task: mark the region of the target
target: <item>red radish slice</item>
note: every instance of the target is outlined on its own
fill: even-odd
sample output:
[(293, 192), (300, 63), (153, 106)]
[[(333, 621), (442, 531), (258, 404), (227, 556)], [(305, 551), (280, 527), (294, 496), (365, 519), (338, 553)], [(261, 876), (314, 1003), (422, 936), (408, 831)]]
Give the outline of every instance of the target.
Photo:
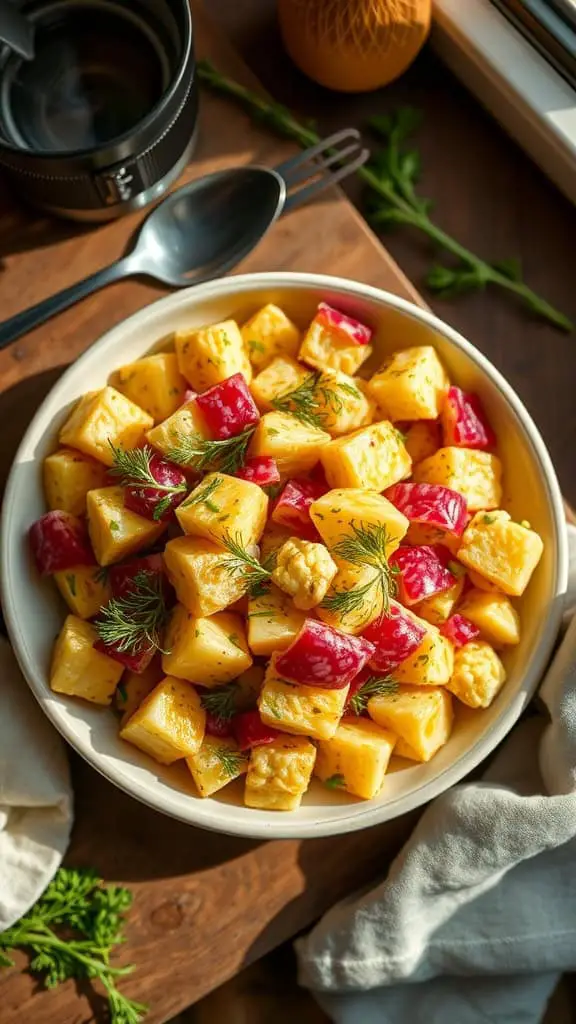
[(324, 302), (320, 302), (318, 307), (315, 320), (323, 326), (346, 336), (349, 340), (358, 344), (364, 345), (369, 343), (372, 337), (373, 332), (368, 326), (350, 317)]
[(218, 737), (228, 737), (232, 735), (232, 724), (230, 720), (224, 719), (208, 711), (207, 710), (205, 729), (206, 734)]
[(460, 647), (478, 638), (480, 634), (479, 628), (468, 619), (457, 612), (447, 620), (440, 628), (440, 632), (453, 643), (455, 647)]
[(265, 456), (249, 458), (243, 467), (235, 473), (236, 477), (255, 483), (262, 487), (273, 485), (280, 482), (280, 475), (275, 458)]
[(271, 519), (276, 523), (287, 527), (302, 536), (306, 535), (309, 539), (316, 540), (320, 537), (311, 519), (309, 511), (311, 504), (325, 493), (329, 489), (320, 481), (296, 478), (288, 481), (276, 501), (272, 510)]
[(43, 575), (48, 575), (78, 566), (89, 566), (97, 564), (90, 543), (85, 523), (78, 517), (62, 510), (52, 510), (33, 523), (29, 530), (29, 542), (37, 569)]
[(385, 491), (385, 497), (413, 523), (426, 524), (458, 536), (462, 535), (467, 522), (467, 504), (463, 496), (457, 492), (441, 485), (409, 482), (397, 484)]
[(426, 634), (426, 628), (415, 621), (397, 602), (391, 602), (389, 613), (372, 622), (361, 634), (374, 645), (375, 650), (370, 659), (370, 667), (382, 673), (389, 673), (414, 653), (421, 644)]
[(170, 587), (167, 578), (164, 573), (164, 562), (161, 554), (153, 554), (111, 566), (108, 571), (108, 579), (113, 597), (117, 599), (121, 599), (134, 592), (135, 586), (134, 580), (137, 575), (142, 573), (152, 575), (162, 575), (162, 582), (167, 597), (170, 591)]
[(455, 386), (449, 389), (441, 415), (441, 420), (444, 446), (464, 447), (481, 450), (492, 449), (496, 443), (496, 437), (488, 420), (479, 397), (473, 393), (467, 393)]
[(263, 723), (257, 710), (252, 710), (235, 715), (231, 722), (233, 734), (241, 751), (251, 749), (252, 747), (271, 743), (281, 735), (279, 731)]
[(409, 606), (452, 587), (455, 581), (454, 575), (447, 569), (446, 565), (451, 556), (449, 552), (441, 547), (424, 545), (411, 547), (403, 545), (390, 555), (389, 564), (400, 571), (395, 578), (398, 586), (398, 595), (401, 603)]
[(145, 518), (163, 522), (171, 518), (175, 508), (185, 499), (189, 489), (186, 477), (180, 468), (164, 459), (159, 455), (155, 453), (150, 455), (149, 464), (150, 472), (160, 486), (156, 488), (152, 486), (132, 485), (125, 486), (124, 504), (126, 508)]
[(297, 683), (329, 689), (341, 689), (348, 685), (365, 665), (374, 652), (374, 645), (363, 638), (344, 634), (321, 622), (308, 618), (299, 633), (290, 646), (276, 658), (276, 668), (279, 675)]
[(157, 648), (151, 647), (136, 653), (132, 653), (128, 651), (123, 652), (118, 650), (116, 645), (108, 645), (104, 641), (99, 639), (93, 645), (94, 649), (108, 656), (121, 664), (127, 669), (136, 674), (142, 674), (150, 664), (153, 659)]
[(248, 388), (247, 383), (242, 373), (236, 373), (224, 381), (217, 384), (197, 396), (196, 403), (202, 414), (208, 429), (214, 439), (225, 439), (238, 435), (260, 420), (260, 413)]

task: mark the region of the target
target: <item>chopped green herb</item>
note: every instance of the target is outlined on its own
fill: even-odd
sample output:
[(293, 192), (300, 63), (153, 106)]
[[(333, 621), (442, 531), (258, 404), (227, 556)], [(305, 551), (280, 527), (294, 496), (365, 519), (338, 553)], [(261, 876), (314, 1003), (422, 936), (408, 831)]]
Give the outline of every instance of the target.
[(120, 531), (120, 524), (116, 521), (113, 520), (109, 521), (109, 527), (111, 532), (115, 533)]
[(236, 633), (228, 634), (228, 640), (236, 647), (244, 653), (244, 648), (241, 643), (239, 637)]
[(492, 515), (485, 514), (482, 518), (483, 523), (487, 525), (489, 525), (493, 524), (496, 520), (496, 516)]
[(220, 506), (211, 500), (213, 493), (219, 488), (223, 481), (219, 477), (215, 477), (203, 486), (202, 490), (202, 485), (191, 493), (181, 507), (183, 508), (201, 504), (205, 505), (208, 510), (216, 514), (221, 511)]
[(342, 788), (346, 786), (346, 781), (344, 775), (338, 773), (333, 775), (324, 781), (325, 786), (330, 789), (337, 789)]
[(225, 775), (231, 778), (238, 776), (242, 771), (243, 768), (247, 763), (248, 758), (246, 753), (229, 748), (224, 747), (214, 748), (214, 753)]
[(117, 691), (120, 696), (121, 700), (126, 703), (128, 699), (128, 695), (125, 686), (123, 682), (120, 682), (117, 687)]
[(367, 709), (368, 703), (372, 697), (385, 695), (397, 692), (398, 688), (398, 684), (389, 676), (371, 676), (363, 682), (359, 688), (348, 701), (348, 707), (353, 714), (360, 715)]
[(70, 574), (65, 577), (69, 589), (72, 596), (75, 597), (77, 593), (76, 586), (76, 577), (74, 574)]
[(255, 340), (249, 340), (248, 343), (248, 347), (250, 352), (257, 352), (262, 354), (266, 354), (266, 349), (263, 343), (259, 341)]

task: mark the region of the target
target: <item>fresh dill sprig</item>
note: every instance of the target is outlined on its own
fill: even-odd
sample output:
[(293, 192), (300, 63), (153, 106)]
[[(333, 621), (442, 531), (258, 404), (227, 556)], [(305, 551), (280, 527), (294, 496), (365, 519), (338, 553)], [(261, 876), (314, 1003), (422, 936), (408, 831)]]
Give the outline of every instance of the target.
[(151, 648), (161, 649), (162, 632), (169, 614), (166, 604), (161, 574), (144, 571), (136, 574), (131, 588), (124, 596), (112, 599), (101, 611), (94, 625), (100, 639), (106, 644), (115, 648), (118, 653), (136, 654)]
[(114, 947), (123, 941), (122, 929), (124, 913), (132, 903), (131, 893), (123, 887), (104, 886), (94, 872), (61, 867), (43, 895), (19, 921), (0, 935), (0, 966), (13, 966), (13, 961), (3, 951), (26, 949), (33, 954), (29, 969), (34, 973), (42, 974), (46, 988), (53, 988), (68, 979), (100, 980), (108, 997), (110, 1024), (140, 1024), (148, 1008), (123, 996), (116, 986), (117, 979), (130, 973), (133, 966), (114, 967), (109, 963)]
[(321, 371), (315, 371), (308, 374), (295, 388), (274, 398), (271, 403), (277, 411), (289, 413), (307, 425), (322, 429), (326, 421), (329, 410), (336, 415), (342, 410), (343, 400), (339, 392), (344, 392), (358, 398), (360, 393), (356, 387), (345, 382), (340, 383), (333, 381)]
[(214, 749), (214, 754), (225, 774), (231, 778), (240, 774), (248, 759), (244, 752), (234, 750), (228, 747), (223, 746)]
[(189, 507), (194, 505), (203, 504), (212, 512), (217, 513), (221, 511), (220, 507), (212, 500), (212, 496), (216, 490), (220, 487), (222, 481), (219, 477), (215, 477), (197, 488), (182, 505), (181, 508)]
[(324, 599), (321, 606), (330, 611), (336, 612), (344, 617), (352, 614), (362, 608), (365, 597), (376, 587), (381, 595), (382, 611), (388, 612), (390, 599), (394, 596), (397, 588), (395, 578), (400, 570), (390, 565), (386, 553), (389, 539), (386, 527), (380, 524), (356, 524), (352, 521), (351, 526), (352, 533), (334, 546), (333, 551), (338, 557), (355, 565), (370, 567), (375, 570), (373, 578), (363, 585), (345, 590), (335, 590)]
[(349, 700), (346, 709), (357, 715), (360, 715), (366, 710), (369, 699), (375, 696), (380, 696), (397, 692), (398, 688), (398, 684), (389, 676), (369, 676), (362, 684)]
[[(420, 113), (411, 108), (403, 108), (393, 113), (372, 118), (369, 126), (383, 140), (383, 145), (370, 162), (357, 170), (356, 175), (367, 187), (367, 208), (373, 224), (382, 228), (404, 225), (419, 231), (431, 241), (436, 250), (441, 249), (453, 259), (452, 266), (433, 266), (425, 281), (430, 290), (444, 297), (484, 289), (488, 286), (496, 287), (512, 295), (533, 313), (562, 331), (571, 332), (574, 326), (570, 319), (531, 289), (524, 281), (519, 261), (515, 258), (489, 262), (476, 255), (437, 225), (430, 215), (431, 202), (415, 192), (421, 164), (420, 153), (403, 145), (421, 121)], [(218, 93), (232, 98), (245, 108), (254, 119), (264, 124), (281, 136), (292, 139), (305, 149), (321, 140), (313, 125), (300, 123), (287, 108), (253, 92), (217, 70), (210, 62), (204, 60), (197, 63), (198, 74), (202, 83)]]
[(204, 710), (220, 721), (227, 722), (233, 717), (237, 710), (236, 703), (238, 688), (236, 683), (230, 683), (223, 687), (219, 687), (202, 694), (200, 698), (201, 704)]
[(155, 454), (152, 448), (146, 445), (141, 448), (125, 450), (109, 442), (113, 453), (114, 463), (109, 472), (113, 477), (117, 477), (122, 487), (139, 488), (152, 488), (164, 496), (158, 498), (155, 505), (152, 518), (157, 522), (170, 509), (174, 495), (186, 492), (188, 488), (186, 482), (176, 485), (167, 485), (159, 483), (152, 472), (151, 460)]
[(199, 472), (215, 470), (232, 475), (243, 466), (249, 445), (256, 427), (251, 426), (239, 434), (230, 438), (218, 440), (207, 439), (196, 433), (189, 435), (174, 432), (171, 437), (171, 448), (165, 453), (168, 459), (180, 465), (193, 468)]
[(246, 550), (242, 542), (241, 534), (237, 532), (234, 536), (227, 532), (222, 539), (222, 544), (228, 553), (218, 565), (231, 576), (239, 580), (242, 584), (244, 592), (254, 596), (260, 596), (265, 590), (265, 585), (270, 579), (272, 572), (272, 560), (266, 560), (263, 564), (253, 555)]

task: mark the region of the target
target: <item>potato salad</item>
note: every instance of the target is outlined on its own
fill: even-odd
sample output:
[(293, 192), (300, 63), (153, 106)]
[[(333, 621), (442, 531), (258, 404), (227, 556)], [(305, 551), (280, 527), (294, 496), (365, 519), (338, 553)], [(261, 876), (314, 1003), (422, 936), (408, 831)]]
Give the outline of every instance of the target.
[(542, 554), (543, 542), (527, 521), (515, 522), (502, 505), (502, 470), (496, 437), (479, 398), (453, 383), (433, 346), (397, 348), (369, 378), (362, 368), (372, 353), (372, 328), (323, 302), (303, 331), (278, 306), (268, 303), (243, 324), (230, 320), (176, 333), (172, 351), (157, 351), (115, 371), (104, 388), (85, 394), (71, 411), (42, 470), (48, 510), (28, 531), (37, 572), (51, 576), (68, 609), (53, 651), (49, 683), (54, 692), (116, 709), (121, 738), (164, 766), (182, 760), (190, 771), (192, 792), (207, 798), (240, 777), (246, 806), (265, 810), (294, 811), (315, 776), (325, 787), (368, 801), (383, 792), (392, 756), (398, 768), (429, 761), (449, 739), (459, 703), (482, 713), (498, 695), (507, 680), (501, 650), (520, 641), (521, 623), (514, 601), (523, 593)]

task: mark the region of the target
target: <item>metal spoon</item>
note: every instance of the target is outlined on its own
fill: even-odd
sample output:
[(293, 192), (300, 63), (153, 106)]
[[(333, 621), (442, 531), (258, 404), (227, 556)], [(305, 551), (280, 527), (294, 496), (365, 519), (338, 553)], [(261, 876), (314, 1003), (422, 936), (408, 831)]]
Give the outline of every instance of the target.
[[(257, 166), (239, 167), (214, 173), (194, 181), (170, 194), (148, 214), (137, 235), (134, 247), (129, 254), (78, 283), (0, 323), (0, 350), (20, 336), (105, 285), (131, 275), (145, 275), (173, 287), (190, 286), (225, 274), (253, 249), (284, 209), (292, 209), (314, 197), (330, 184), (337, 182), (364, 163), (369, 154), (361, 145), (359, 133), (353, 129), (345, 129), (272, 169)], [(326, 174), (334, 165), (338, 168), (335, 173)]]

